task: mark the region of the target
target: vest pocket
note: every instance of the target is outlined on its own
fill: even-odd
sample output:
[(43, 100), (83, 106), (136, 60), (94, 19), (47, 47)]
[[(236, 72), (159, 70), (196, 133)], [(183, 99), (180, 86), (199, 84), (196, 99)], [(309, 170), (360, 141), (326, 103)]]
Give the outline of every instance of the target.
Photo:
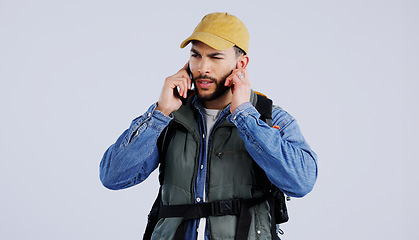
[(248, 154), (249, 153), (245, 150), (230, 150), (228, 151), (221, 151), (216, 153), (216, 155), (218, 158), (222, 158), (224, 156), (222, 155), (235, 154), (240, 154), (240, 153), (244, 154)]
[(209, 175), (208, 182), (209, 180), (208, 198), (211, 200), (222, 200), (236, 198), (252, 198), (252, 193), (253, 185), (255, 182), (255, 175), (253, 169), (253, 160), (245, 149), (221, 149), (218, 151), (214, 151), (209, 162)]

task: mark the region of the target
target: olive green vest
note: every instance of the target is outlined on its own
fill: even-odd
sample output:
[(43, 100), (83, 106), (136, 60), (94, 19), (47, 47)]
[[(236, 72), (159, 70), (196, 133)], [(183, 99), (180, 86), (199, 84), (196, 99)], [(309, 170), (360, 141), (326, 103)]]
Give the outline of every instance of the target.
[[(236, 198), (248, 199), (262, 196), (263, 192), (253, 170), (253, 160), (248, 153), (235, 125), (225, 120), (213, 130), (209, 150), (207, 171), (207, 179), (208, 189), (206, 194), (207, 201), (224, 200)], [(162, 199), (163, 205), (194, 204), (194, 180), (199, 170), (199, 153), (202, 135), (199, 130), (191, 100), (177, 111), (173, 113), (174, 117), (173, 124), (176, 124), (176, 130), (166, 152), (164, 179), (162, 186)], [(269, 206), (265, 201), (249, 209), (252, 215), (252, 220), (249, 232), (248, 239), (271, 239)], [(210, 239), (218, 240), (234, 240), (238, 216), (229, 215), (225, 216), (209, 216)], [(153, 232), (152, 239), (173, 239), (175, 232), (181, 221), (181, 218), (164, 218), (159, 220)], [(256, 94), (252, 92), (251, 101), (255, 106)]]

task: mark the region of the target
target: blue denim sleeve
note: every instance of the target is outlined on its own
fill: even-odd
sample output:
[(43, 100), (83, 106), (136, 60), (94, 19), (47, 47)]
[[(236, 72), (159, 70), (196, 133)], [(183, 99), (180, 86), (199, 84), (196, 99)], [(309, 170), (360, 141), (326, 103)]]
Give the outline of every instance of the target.
[(129, 128), (119, 137), (115, 143), (108, 148), (104, 154), (100, 164), (100, 179), (103, 185), (110, 189), (115, 190), (127, 188), (142, 182), (157, 168), (159, 161), (159, 155), (157, 145), (157, 140), (163, 130), (170, 122), (171, 118), (156, 110), (156, 104), (153, 104), (143, 115), (133, 120)]
[(279, 129), (269, 127), (266, 123), (259, 119), (260, 115), (256, 109), (249, 102), (241, 105), (237, 108), (233, 114), (229, 116), (229, 121), (236, 125), (249, 153), (256, 162), (266, 173), (271, 182), (274, 184), (286, 194), (293, 197), (302, 197), (309, 193), (313, 188), (317, 178), (317, 155), (313, 152), (303, 136), (295, 119), (285, 111), (278, 107), (274, 106), (272, 114), (273, 124), (279, 127)]

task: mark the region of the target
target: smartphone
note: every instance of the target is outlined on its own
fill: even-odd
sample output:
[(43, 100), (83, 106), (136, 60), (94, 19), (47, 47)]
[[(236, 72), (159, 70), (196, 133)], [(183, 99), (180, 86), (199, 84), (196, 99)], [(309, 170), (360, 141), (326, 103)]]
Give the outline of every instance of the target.
[(186, 70), (189, 75), (189, 76), (192, 81), (193, 77), (193, 76), (189, 66), (189, 63)]

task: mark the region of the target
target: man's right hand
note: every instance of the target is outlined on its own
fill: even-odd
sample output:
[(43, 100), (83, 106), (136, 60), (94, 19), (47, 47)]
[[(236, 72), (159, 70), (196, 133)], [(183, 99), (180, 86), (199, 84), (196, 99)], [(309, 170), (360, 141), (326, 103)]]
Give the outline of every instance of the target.
[(192, 80), (191, 80), (187, 71), (189, 61), (184, 67), (175, 74), (171, 76), (166, 78), (157, 104), (156, 110), (160, 111), (164, 114), (168, 116), (174, 111), (178, 110), (181, 107), (182, 103), (181, 99), (174, 94), (178, 87), (180, 97), (187, 98), (187, 93), (190, 88), (191, 90), (191, 84)]

